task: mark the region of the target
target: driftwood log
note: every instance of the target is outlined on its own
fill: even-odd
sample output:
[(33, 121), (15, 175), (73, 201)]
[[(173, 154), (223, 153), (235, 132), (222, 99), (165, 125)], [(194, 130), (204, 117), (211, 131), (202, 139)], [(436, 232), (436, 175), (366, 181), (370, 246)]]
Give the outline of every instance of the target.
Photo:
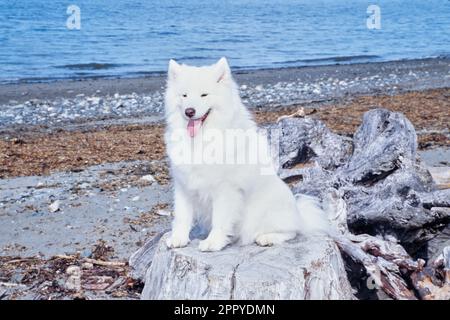
[[(364, 115), (363, 122), (352, 138), (340, 136), (332, 132), (319, 120), (304, 116), (300, 113), (280, 119), (277, 123), (266, 127), (271, 146), (278, 154), (277, 162), (279, 175), (290, 185), (294, 193), (301, 193), (319, 197), (336, 231), (334, 239), (346, 261), (347, 273), (357, 297), (366, 297), (367, 292), (376, 292), (375, 297), (388, 297), (394, 299), (450, 299), (450, 189), (438, 190), (430, 174), (417, 154), (417, 137), (413, 126), (403, 115), (383, 109), (373, 109)], [(232, 247), (218, 253), (200, 254), (193, 244), (187, 248), (168, 251), (157, 238), (149, 242), (131, 258), (130, 263), (136, 275), (146, 281), (142, 298), (151, 298), (298, 298), (347, 299), (353, 297), (348, 282), (344, 281), (342, 262), (332, 242), (324, 239), (319, 243), (307, 239), (267, 249), (250, 246), (244, 248)]]
[(450, 189), (437, 191), (431, 176), (417, 154), (417, 136), (411, 123), (401, 114), (382, 109), (374, 109), (364, 115), (363, 122), (355, 134), (353, 140), (332, 133), (321, 121), (310, 118), (285, 118), (269, 129), (278, 129), (282, 134), (279, 142), (280, 148), (280, 174), (287, 182), (291, 183), (294, 193), (304, 193), (318, 196), (323, 199), (331, 187), (340, 190), (348, 208), (347, 224), (353, 233), (366, 233), (374, 235), (390, 235), (399, 240), (411, 254), (417, 255), (427, 241), (433, 238), (450, 223)]
[(295, 115), (282, 119), (276, 124), (268, 127), (273, 149), (279, 149), (279, 174), (292, 188), (294, 192), (317, 196), (322, 199), (332, 222), (342, 235), (336, 240), (344, 255), (365, 269), (367, 278), (362, 286), (382, 290), (390, 297), (396, 299), (414, 299), (449, 298), (450, 283), (448, 279), (449, 267), (444, 264), (446, 248), (450, 245), (448, 234), (450, 219), (450, 189), (438, 190), (430, 174), (417, 154), (417, 137), (413, 126), (408, 119), (401, 114), (382, 109), (374, 109), (364, 114), (363, 121), (352, 139), (334, 134), (320, 120)]

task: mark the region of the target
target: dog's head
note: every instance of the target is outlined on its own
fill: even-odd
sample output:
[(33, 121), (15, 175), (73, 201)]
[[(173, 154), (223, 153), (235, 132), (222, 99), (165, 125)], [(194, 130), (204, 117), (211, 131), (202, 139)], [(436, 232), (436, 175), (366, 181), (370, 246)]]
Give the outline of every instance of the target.
[(209, 66), (197, 67), (180, 64), (173, 60), (169, 61), (168, 80), (166, 94), (166, 112), (168, 116), (176, 114), (178, 118), (185, 122), (189, 135), (194, 138), (198, 131), (209, 118), (216, 117), (221, 113), (223, 117), (226, 113), (232, 113), (226, 108), (232, 108), (234, 96), (233, 92), (235, 85), (232, 79), (231, 72), (226, 58), (222, 58), (216, 63)]

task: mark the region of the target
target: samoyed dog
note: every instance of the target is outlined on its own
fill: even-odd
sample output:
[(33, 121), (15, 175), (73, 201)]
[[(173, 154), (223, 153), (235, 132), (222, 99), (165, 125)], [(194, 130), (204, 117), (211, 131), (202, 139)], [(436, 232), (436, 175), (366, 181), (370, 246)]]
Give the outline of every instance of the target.
[(191, 230), (195, 224), (202, 224), (209, 232), (208, 236), (199, 243), (199, 251), (219, 251), (231, 243), (249, 244), (254, 242), (261, 246), (272, 246), (294, 238), (299, 234), (323, 228), (323, 221), (319, 218), (321, 210), (314, 199), (304, 196), (296, 199), (286, 184), (276, 175), (266, 136), (259, 131), (248, 110), (241, 101), (237, 86), (233, 79), (227, 60), (222, 58), (211, 66), (197, 67), (179, 64), (172, 59), (169, 64), (168, 77), (165, 100), (165, 107), (167, 126), (165, 138), (174, 184), (174, 217), (171, 234), (167, 239), (167, 246), (171, 248), (184, 247), (189, 243)]

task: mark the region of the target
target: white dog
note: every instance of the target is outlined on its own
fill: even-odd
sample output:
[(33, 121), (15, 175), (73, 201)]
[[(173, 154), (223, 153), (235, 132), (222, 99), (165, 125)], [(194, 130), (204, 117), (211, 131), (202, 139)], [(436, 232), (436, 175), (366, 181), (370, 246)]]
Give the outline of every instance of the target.
[[(167, 240), (167, 246), (173, 248), (186, 246), (190, 242), (189, 234), (194, 224), (200, 222), (206, 224), (210, 231), (208, 237), (200, 242), (199, 247), (200, 251), (219, 251), (232, 242), (239, 240), (243, 244), (256, 243), (262, 246), (271, 246), (296, 237), (296, 233), (321, 229), (324, 223), (319, 217), (321, 213), (314, 200), (307, 197), (301, 197), (301, 202), (296, 200), (288, 187), (275, 173), (269, 156), (264, 152), (259, 152), (257, 161), (236, 161), (235, 155), (245, 155), (250, 157), (262, 149), (267, 151), (267, 142), (257, 132), (257, 127), (246, 107), (242, 103), (226, 59), (222, 58), (214, 65), (203, 67), (181, 65), (171, 59), (169, 64), (168, 79), (165, 102), (166, 108), (167, 131), (165, 137), (174, 183), (174, 198), (175, 214), (171, 236)], [(230, 137), (236, 137), (236, 132), (247, 137), (244, 143), (224, 143)], [(206, 154), (213, 155), (213, 160), (204, 158)]]

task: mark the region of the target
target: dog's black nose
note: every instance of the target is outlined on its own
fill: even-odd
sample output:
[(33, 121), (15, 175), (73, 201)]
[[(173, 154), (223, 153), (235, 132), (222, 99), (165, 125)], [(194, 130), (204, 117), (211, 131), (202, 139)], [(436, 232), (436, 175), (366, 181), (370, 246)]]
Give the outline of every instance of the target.
[(188, 108), (186, 109), (185, 110), (185, 115), (190, 118), (191, 118), (195, 115), (195, 111), (196, 112), (194, 108)]

